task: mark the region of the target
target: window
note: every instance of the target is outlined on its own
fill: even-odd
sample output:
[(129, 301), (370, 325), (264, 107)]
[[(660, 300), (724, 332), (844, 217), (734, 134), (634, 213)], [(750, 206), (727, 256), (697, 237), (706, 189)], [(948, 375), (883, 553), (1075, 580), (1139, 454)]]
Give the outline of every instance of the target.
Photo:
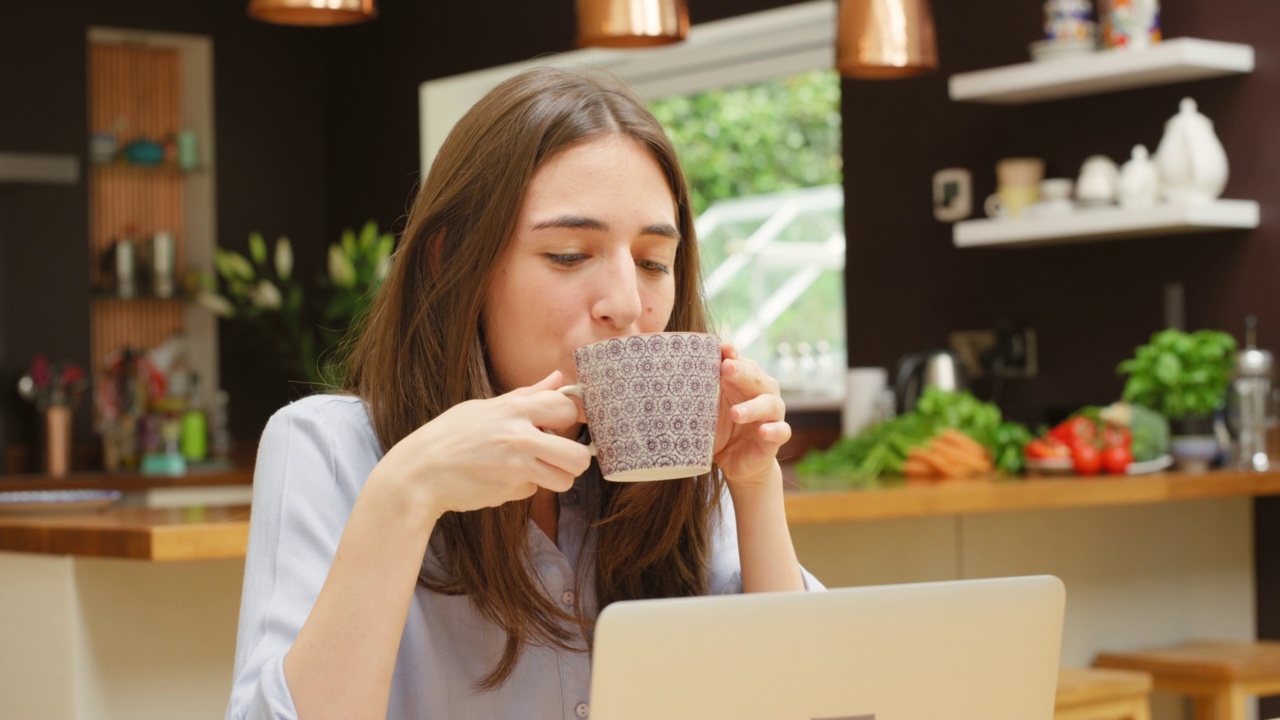
[(841, 175), (839, 77), (833, 69), (823, 69), (752, 83), (657, 99), (650, 105), (678, 148), (690, 185), (704, 267), (704, 287), (718, 332), (733, 341), (743, 353), (765, 364), (790, 396), (838, 396), (845, 363), (843, 277), (845, 251)]
[[(687, 42), (642, 50), (587, 49), (425, 82), (419, 92), (423, 172), (457, 119), (492, 87), (522, 70), (539, 65), (603, 67), (628, 82), (668, 125), (692, 182), (707, 288), (718, 329), (773, 372), (786, 385), (789, 406), (796, 407), (795, 395), (836, 394), (818, 405), (839, 406), (845, 363), (843, 280), (844, 245), (839, 136), (839, 80), (834, 71), (836, 3), (818, 0), (693, 26)], [(741, 105), (742, 112), (765, 113), (769, 118), (725, 123), (757, 135), (745, 146), (727, 150), (709, 141), (706, 123), (676, 122), (669, 111), (706, 102), (721, 103), (727, 98), (756, 101)], [(768, 163), (759, 181), (720, 183), (714, 163), (704, 174), (700, 153), (726, 152)], [(779, 123), (778, 97), (795, 91), (819, 95), (827, 108), (815, 125), (810, 117), (797, 124), (794, 113)], [(776, 355), (781, 343), (791, 346), (789, 355)], [(801, 128), (820, 129), (820, 139)], [(764, 148), (782, 151), (766, 157)], [(799, 354), (803, 342), (810, 351)]]

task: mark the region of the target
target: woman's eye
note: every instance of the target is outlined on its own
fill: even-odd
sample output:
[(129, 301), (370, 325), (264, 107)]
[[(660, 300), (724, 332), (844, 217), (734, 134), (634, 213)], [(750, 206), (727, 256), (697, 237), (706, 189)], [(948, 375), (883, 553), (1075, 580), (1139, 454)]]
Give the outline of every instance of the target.
[(577, 264), (587, 258), (586, 253), (566, 253), (562, 254), (554, 253), (548, 253), (544, 256), (553, 263), (557, 265), (570, 266)]
[(662, 263), (650, 260), (640, 260), (637, 264), (643, 269), (651, 273), (663, 275), (670, 274), (671, 271), (670, 266)]

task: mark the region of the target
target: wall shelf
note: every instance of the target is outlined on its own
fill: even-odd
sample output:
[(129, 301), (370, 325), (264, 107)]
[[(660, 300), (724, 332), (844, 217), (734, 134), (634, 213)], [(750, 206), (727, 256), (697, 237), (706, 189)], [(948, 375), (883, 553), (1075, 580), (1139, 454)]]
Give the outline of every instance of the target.
[(959, 248), (1000, 246), (1006, 247), (1057, 245), (1109, 239), (1142, 237), (1256, 228), (1259, 224), (1259, 203), (1249, 200), (1219, 200), (1203, 204), (1163, 204), (1148, 208), (1127, 209), (1114, 206), (1105, 208), (1083, 209), (1050, 217), (989, 220), (983, 219), (957, 222), (953, 227), (953, 243)]
[(1107, 50), (1071, 58), (1024, 63), (952, 75), (949, 79), (949, 94), (952, 100), (1015, 105), (1039, 102), (1251, 72), (1254, 67), (1254, 51), (1251, 45), (1192, 38), (1176, 38), (1159, 43), (1146, 50)]
[(79, 182), (80, 166), (79, 158), (73, 155), (64, 154), (22, 153), (2, 152), (0, 156), (0, 187), (15, 185), (74, 185)]

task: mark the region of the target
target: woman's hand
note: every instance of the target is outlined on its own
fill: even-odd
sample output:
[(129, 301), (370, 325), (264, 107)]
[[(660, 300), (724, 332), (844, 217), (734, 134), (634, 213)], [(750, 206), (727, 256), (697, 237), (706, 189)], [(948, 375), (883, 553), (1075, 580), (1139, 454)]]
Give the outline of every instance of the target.
[(785, 406), (781, 398), (778, 382), (764, 372), (756, 362), (739, 356), (732, 343), (722, 342), (720, 409), (713, 454), (715, 463), (721, 468), (731, 486), (741, 487), (762, 483), (772, 477), (780, 477), (776, 456), (779, 449), (791, 436), (791, 428), (785, 421)]
[(588, 468), (591, 458), (587, 446), (543, 430), (565, 430), (579, 422), (580, 411), (574, 400), (555, 390), (563, 384), (563, 375), (558, 370), (533, 386), (517, 389), (495, 398), (463, 402), (447, 410), (397, 443), (377, 465), (371, 477), (398, 483), (414, 506), (425, 510), (431, 523), (447, 511), (470, 511), (531, 497), (540, 486), (556, 492), (568, 491), (577, 476)]

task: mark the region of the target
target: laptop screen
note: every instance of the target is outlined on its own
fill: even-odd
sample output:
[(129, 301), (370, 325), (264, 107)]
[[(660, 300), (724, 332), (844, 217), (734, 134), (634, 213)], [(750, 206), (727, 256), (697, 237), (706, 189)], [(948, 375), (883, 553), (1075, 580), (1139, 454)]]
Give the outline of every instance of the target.
[(834, 589), (810, 593), (774, 593), (620, 602), (606, 607), (597, 624), (592, 669), (591, 716), (594, 720), (713, 719), (884, 720), (1052, 720), (1065, 600), (1063, 583), (1051, 575)]

